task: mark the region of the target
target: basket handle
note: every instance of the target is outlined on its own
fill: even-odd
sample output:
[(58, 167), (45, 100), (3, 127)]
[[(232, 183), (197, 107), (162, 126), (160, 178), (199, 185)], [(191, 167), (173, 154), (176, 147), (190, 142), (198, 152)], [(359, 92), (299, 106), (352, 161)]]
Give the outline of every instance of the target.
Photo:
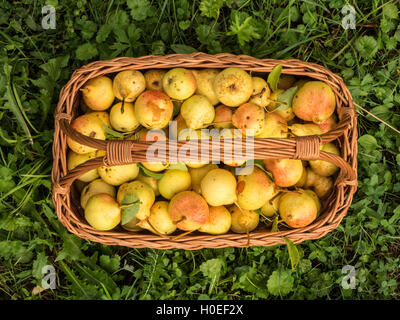
[[(341, 157), (324, 151), (320, 151), (320, 146), (323, 140), (321, 136), (305, 136), (307, 137), (283, 138), (266, 138), (254, 139), (254, 157), (250, 158), (258, 159), (273, 158), (282, 159), (289, 158), (303, 160), (323, 160), (334, 164), (341, 169), (336, 180), (336, 184), (343, 187), (348, 185), (357, 186), (357, 175), (354, 169)], [(147, 147), (155, 142), (140, 142), (121, 140), (114, 144), (110, 144), (106, 146), (108, 152), (105, 156), (92, 159), (78, 166), (69, 172), (56, 183), (53, 186), (53, 192), (61, 194), (66, 194), (69, 190), (73, 182), (80, 176), (89, 171), (97, 168), (103, 166), (127, 164), (146, 161), (146, 155)], [(178, 146), (186, 144), (192, 145), (192, 147), (202, 149), (201, 141), (177, 141)], [(168, 148), (160, 151), (166, 154), (168, 160), (177, 160)], [(224, 148), (223, 141), (219, 141), (220, 149)], [(187, 160), (195, 160), (198, 158), (188, 156)], [(209, 148), (208, 151), (214, 147), (212, 144), (208, 143)], [(219, 158), (210, 158), (210, 160), (219, 160)], [(139, 149), (134, 148), (139, 145)]]

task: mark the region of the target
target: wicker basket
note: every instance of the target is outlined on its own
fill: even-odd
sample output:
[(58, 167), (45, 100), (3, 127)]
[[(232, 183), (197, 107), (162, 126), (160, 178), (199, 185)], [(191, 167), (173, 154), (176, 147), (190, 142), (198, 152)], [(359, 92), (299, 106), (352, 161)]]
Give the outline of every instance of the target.
[[(54, 165), (52, 170), (53, 200), (59, 220), (69, 231), (82, 238), (109, 245), (119, 245), (127, 247), (165, 249), (178, 248), (190, 250), (210, 248), (257, 246), (268, 246), (285, 243), (284, 236), (296, 243), (320, 238), (337, 227), (347, 212), (357, 187), (357, 121), (352, 98), (342, 79), (328, 70), (316, 64), (292, 59), (286, 60), (258, 59), (244, 55), (238, 56), (230, 54), (209, 55), (202, 53), (194, 54), (177, 54), (162, 56), (146, 56), (138, 58), (118, 58), (111, 60), (93, 62), (75, 71), (70, 80), (61, 90), (60, 99), (55, 112), (55, 126), (53, 150)], [(249, 234), (250, 242), (247, 235), (231, 233), (214, 236), (195, 232), (174, 240), (169, 237), (154, 235), (146, 231), (134, 233), (121, 228), (110, 231), (98, 231), (91, 227), (84, 218), (82, 209), (79, 204), (79, 194), (73, 183), (78, 177), (89, 170), (105, 165), (116, 165), (144, 161), (147, 149), (151, 142), (126, 141), (110, 140), (106, 141), (90, 138), (75, 131), (70, 125), (70, 121), (78, 114), (79, 104), (79, 90), (89, 79), (103, 75), (114, 74), (123, 70), (134, 69), (139, 70), (181, 67), (190, 68), (216, 68), (239, 67), (257, 74), (268, 73), (279, 63), (283, 66), (282, 73), (324, 81), (332, 88), (336, 96), (339, 123), (334, 130), (319, 136), (287, 138), (264, 138), (254, 139), (254, 155), (255, 159), (274, 158), (289, 158), (307, 160), (321, 159), (336, 164), (340, 169), (335, 181), (333, 193), (323, 202), (323, 213), (310, 225), (303, 228), (282, 230), (277, 232), (272, 232), (265, 226), (260, 226)], [(82, 144), (107, 151), (106, 157), (93, 159), (68, 172), (67, 167), (67, 136)], [(336, 141), (340, 145), (341, 157), (320, 150), (320, 144)], [(164, 152), (169, 160), (177, 160), (167, 148)], [(200, 148), (199, 142), (189, 142), (195, 147)], [(181, 144), (177, 142), (178, 149)]]

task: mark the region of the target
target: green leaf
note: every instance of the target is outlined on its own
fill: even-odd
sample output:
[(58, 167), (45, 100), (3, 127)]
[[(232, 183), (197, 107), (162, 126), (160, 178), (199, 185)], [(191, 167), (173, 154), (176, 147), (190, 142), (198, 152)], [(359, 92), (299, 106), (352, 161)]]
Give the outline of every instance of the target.
[(254, 39), (260, 39), (261, 35), (258, 30), (255, 24), (254, 19), (245, 12), (238, 11), (234, 9), (231, 14), (231, 18), (230, 31), (226, 35), (236, 35), (238, 39), (240, 46), (244, 46), (246, 42), (248, 42)]
[(375, 137), (371, 135), (367, 134), (365, 134), (358, 139), (358, 143), (364, 148), (368, 151), (372, 151), (378, 148), (379, 146)]
[(155, 172), (149, 170), (140, 163), (136, 164), (138, 165), (143, 175), (148, 176), (146, 177), (151, 177), (157, 180), (161, 179), (165, 173)]
[(276, 91), (280, 77), (282, 69), (282, 65), (280, 64), (276, 66), (275, 66), (271, 72), (269, 74), (267, 80), (267, 82), (270, 86), (272, 90), (272, 91)]
[(126, 194), (124, 198), (121, 203), (123, 206), (121, 212), (122, 213), (121, 224), (123, 225), (127, 223), (133, 219), (136, 215), (139, 210), (140, 206), (140, 202), (138, 197), (134, 194)]
[(79, 60), (88, 60), (93, 58), (98, 55), (98, 51), (96, 46), (90, 43), (85, 43), (87, 44), (80, 45), (76, 50), (76, 58)]
[(279, 231), (278, 228), (279, 217), (280, 216), (276, 215), (273, 221), (271, 229), (271, 232), (277, 232)]
[(289, 239), (285, 237), (284, 238), (285, 242), (286, 242), (290, 260), (291, 262), (291, 266), (293, 271), (295, 270), (298, 264), (300, 259), (298, 250), (295, 244)]
[(203, 274), (204, 276), (209, 278), (212, 279), (216, 276), (220, 277), (219, 276), (222, 271), (223, 265), (224, 267), (224, 261), (219, 258), (213, 258), (215, 259), (210, 259), (204, 262), (200, 265), (200, 270)]
[(186, 165), (184, 163), (180, 162), (175, 162), (177, 163), (170, 163), (168, 167), (169, 170), (175, 170), (188, 171), (188, 169)]
[(360, 56), (366, 59), (370, 59), (374, 57), (376, 54), (378, 50), (378, 44), (376, 40), (371, 36), (363, 36), (356, 39), (355, 43), (355, 47), (358, 52), (359, 52)]
[(277, 99), (279, 102), (274, 110), (285, 110), (291, 107), (292, 105), (293, 98), (296, 93), (298, 89), (298, 87), (292, 87), (286, 90), (282, 93), (278, 95)]
[(222, 6), (223, 6), (224, 0), (202, 0), (200, 3), (199, 7), (202, 16), (206, 16), (209, 18), (213, 18), (217, 19), (219, 16), (219, 12)]
[(384, 5), (382, 9), (382, 12), (384, 16), (389, 18), (392, 19), (398, 19), (399, 15), (399, 10), (395, 3), (391, 2), (389, 2)]
[(269, 292), (273, 295), (278, 296), (280, 295), (284, 296), (288, 294), (292, 291), (294, 282), (294, 278), (292, 276), (290, 271), (288, 270), (284, 270), (280, 272), (279, 270), (275, 270), (271, 275), (268, 280), (267, 285)]
[(48, 265), (48, 258), (44, 253), (40, 252), (37, 256), (37, 257), (34, 261), (32, 267), (32, 276), (36, 278), (37, 280), (41, 280), (43, 278), (42, 269), (44, 266)]
[(113, 130), (107, 126), (103, 123), (102, 126), (104, 130), (109, 136), (107, 136), (107, 139), (113, 138), (122, 139), (124, 138), (126, 134)]
[(148, 0), (127, 0), (127, 4), (128, 6), (131, 10), (131, 15), (133, 19), (138, 21), (142, 21), (149, 17), (153, 16), (154, 12), (154, 8), (153, 8)]
[(101, 255), (99, 259), (100, 266), (107, 271), (111, 273), (113, 273), (119, 270), (120, 266), (120, 261), (119, 257), (114, 257), (110, 258), (110, 256), (106, 255)]
[(182, 54), (188, 54), (196, 52), (198, 52), (199, 51), (190, 46), (182, 44), (173, 44), (172, 43), (171, 48), (175, 53)]

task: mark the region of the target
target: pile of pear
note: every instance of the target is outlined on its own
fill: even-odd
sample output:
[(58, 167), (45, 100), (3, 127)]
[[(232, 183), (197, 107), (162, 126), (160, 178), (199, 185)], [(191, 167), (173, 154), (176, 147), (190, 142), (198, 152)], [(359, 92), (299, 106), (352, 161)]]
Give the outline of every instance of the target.
[[(236, 174), (235, 168), (245, 165), (244, 160), (226, 159), (219, 163), (201, 162), (185, 162), (183, 168), (168, 162), (146, 162), (114, 166), (106, 166), (94, 169), (80, 176), (75, 184), (81, 193), (80, 203), (86, 220), (94, 229), (105, 231), (121, 228), (133, 232), (149, 231), (155, 234), (165, 236), (181, 230), (185, 233), (195, 231), (216, 235), (228, 233), (249, 233), (263, 224), (270, 225), (274, 218), (286, 228), (300, 228), (309, 225), (319, 216), (323, 201), (332, 192), (337, 166), (321, 160), (307, 161), (288, 159), (260, 159), (250, 174)], [(214, 128), (218, 131), (221, 139), (236, 137), (240, 128), (242, 137), (251, 136), (257, 138), (285, 138), (295, 136), (318, 135), (333, 129), (337, 125), (335, 95), (331, 88), (323, 82), (310, 79), (298, 79), (290, 75), (281, 75), (275, 91), (262, 76), (253, 75), (240, 68), (230, 67), (223, 69), (192, 69), (178, 68), (141, 71), (135, 70), (126, 70), (113, 75), (99, 76), (86, 82), (81, 89), (80, 115), (70, 123), (73, 128), (84, 135), (101, 140), (108, 139), (106, 127), (122, 134), (127, 139), (136, 139), (144, 141), (155, 141), (160, 138), (148, 130), (153, 129), (165, 130), (165, 139), (211, 139), (201, 129)], [(68, 152), (67, 163), (69, 170), (93, 158), (104, 156), (105, 152), (78, 143), (67, 137)], [(124, 200), (128, 195), (139, 199), (139, 209), (132, 219), (122, 223)], [(296, 91), (291, 101), (283, 108), (280, 97), (294, 86)], [(322, 150), (339, 155), (340, 151), (334, 142), (321, 146)], [(170, 120), (177, 120), (177, 136), (168, 136)]]

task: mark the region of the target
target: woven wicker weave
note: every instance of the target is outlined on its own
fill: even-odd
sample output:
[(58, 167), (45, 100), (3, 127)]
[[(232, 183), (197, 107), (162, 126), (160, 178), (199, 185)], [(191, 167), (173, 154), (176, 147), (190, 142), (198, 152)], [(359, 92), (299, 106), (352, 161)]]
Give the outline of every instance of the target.
[[(284, 236), (296, 243), (320, 238), (337, 227), (347, 212), (357, 187), (357, 121), (352, 98), (342, 79), (328, 70), (316, 64), (292, 59), (286, 60), (258, 59), (244, 55), (238, 56), (230, 54), (209, 55), (202, 53), (189, 54), (177, 54), (162, 56), (148, 56), (137, 58), (118, 58), (111, 60), (93, 62), (75, 71), (70, 80), (61, 90), (60, 97), (55, 113), (55, 126), (53, 152), (54, 163), (52, 172), (53, 200), (59, 221), (71, 232), (83, 238), (109, 245), (118, 245), (130, 247), (163, 249), (180, 248), (190, 250), (211, 248), (258, 246), (268, 246), (285, 243)], [(269, 73), (278, 63), (283, 66), (282, 73), (322, 80), (332, 88), (336, 96), (337, 107), (336, 111), (339, 117), (339, 123), (334, 130), (319, 136), (287, 138), (264, 138), (254, 139), (254, 159), (275, 158), (290, 158), (306, 160), (320, 159), (336, 164), (340, 169), (335, 182), (334, 190), (324, 203), (322, 214), (308, 227), (271, 232), (266, 226), (260, 226), (250, 233), (250, 243), (247, 235), (231, 233), (215, 236), (195, 232), (174, 240), (167, 236), (163, 237), (145, 232), (129, 232), (121, 228), (110, 231), (99, 231), (92, 228), (84, 219), (82, 209), (79, 204), (79, 194), (73, 183), (78, 177), (89, 170), (105, 165), (112, 165), (145, 161), (146, 151), (151, 142), (125, 141), (106, 141), (94, 139), (80, 134), (71, 128), (70, 122), (78, 112), (79, 98), (79, 90), (89, 79), (103, 75), (111, 75), (123, 70), (135, 69), (139, 70), (181, 67), (190, 68), (215, 68), (238, 67), (254, 73)], [(103, 158), (93, 159), (68, 172), (67, 167), (67, 135), (80, 143), (99, 149), (107, 150), (107, 155)], [(320, 144), (335, 141), (340, 145), (341, 157), (320, 150)], [(167, 147), (163, 152), (169, 160), (176, 160)], [(200, 148), (199, 142), (191, 142), (195, 147)], [(216, 148), (210, 144), (207, 149)]]

